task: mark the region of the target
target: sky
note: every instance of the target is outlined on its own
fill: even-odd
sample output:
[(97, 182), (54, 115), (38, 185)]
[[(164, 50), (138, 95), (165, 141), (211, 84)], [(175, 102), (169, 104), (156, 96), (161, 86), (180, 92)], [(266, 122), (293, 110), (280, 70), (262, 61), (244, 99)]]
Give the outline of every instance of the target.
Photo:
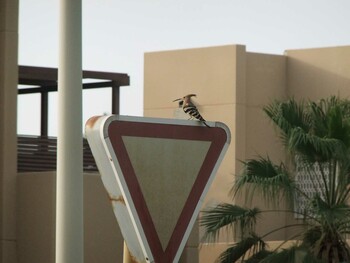
[[(255, 52), (282, 55), (285, 50), (350, 45), (350, 0), (344, 0), (193, 0), (82, 0), (83, 10), (83, 69), (88, 70), (127, 73), (130, 77), (130, 86), (121, 88), (120, 114), (138, 116), (143, 116), (143, 75), (144, 53), (157, 51), (238, 44), (245, 45), (248, 52)], [(58, 67), (59, 41), (59, 0), (20, 0), (19, 27), (19, 65), (51, 67)], [(18, 134), (39, 134), (39, 95), (20, 95), (18, 102)], [(91, 116), (111, 113), (110, 89), (83, 91), (83, 123)], [(57, 113), (56, 94), (50, 94), (49, 135), (57, 136)]]

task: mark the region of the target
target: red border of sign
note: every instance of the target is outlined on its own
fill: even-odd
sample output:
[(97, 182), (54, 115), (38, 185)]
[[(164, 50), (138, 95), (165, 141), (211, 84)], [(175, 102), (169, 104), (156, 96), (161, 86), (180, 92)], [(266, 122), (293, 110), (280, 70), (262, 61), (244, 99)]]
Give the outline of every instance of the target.
[[(137, 212), (144, 232), (153, 256), (156, 263), (171, 263), (175, 257), (196, 207), (201, 196), (220, 155), (227, 140), (227, 135), (224, 129), (217, 127), (210, 128), (198, 126), (193, 126), (139, 122), (121, 121), (112, 121), (108, 127), (108, 136), (120, 165), (121, 170)], [(184, 206), (165, 251), (164, 252), (160, 241), (136, 176), (122, 139), (123, 135), (130, 136), (175, 139), (183, 139), (201, 141), (212, 141), (211, 145), (206, 156), (191, 190), (187, 201)]]

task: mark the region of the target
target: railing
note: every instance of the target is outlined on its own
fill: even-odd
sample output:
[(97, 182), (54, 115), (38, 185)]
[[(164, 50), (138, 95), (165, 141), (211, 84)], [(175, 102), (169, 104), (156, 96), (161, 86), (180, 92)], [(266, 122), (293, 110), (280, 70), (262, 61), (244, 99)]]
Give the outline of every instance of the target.
[[(18, 135), (18, 146), (17, 150), (18, 154), (18, 163), (17, 168), (18, 172), (24, 172), (47, 171), (56, 171), (57, 142), (57, 140), (55, 137), (40, 136), (36, 136)], [(84, 171), (97, 171), (97, 167), (94, 159), (91, 152), (90, 148), (86, 139), (83, 139), (83, 167)]]

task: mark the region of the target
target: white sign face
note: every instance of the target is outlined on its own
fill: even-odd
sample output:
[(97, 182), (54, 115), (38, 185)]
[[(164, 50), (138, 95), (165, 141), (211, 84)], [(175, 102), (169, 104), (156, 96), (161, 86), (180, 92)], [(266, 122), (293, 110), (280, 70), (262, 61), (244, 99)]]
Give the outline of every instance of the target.
[(132, 257), (138, 262), (172, 263), (178, 261), (200, 209), (203, 198), (207, 191), (230, 142), (230, 134), (227, 126), (221, 123), (209, 123), (212, 128), (201, 126), (200, 122), (179, 120), (114, 116), (93, 117), (86, 123), (86, 134), (106, 189), (110, 197), (114, 212)]

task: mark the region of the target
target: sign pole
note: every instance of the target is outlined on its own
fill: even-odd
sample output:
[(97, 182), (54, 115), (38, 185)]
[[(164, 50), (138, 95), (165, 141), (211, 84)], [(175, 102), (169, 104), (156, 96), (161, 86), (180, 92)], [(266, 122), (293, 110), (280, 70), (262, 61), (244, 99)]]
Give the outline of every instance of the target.
[(124, 242), (123, 257), (123, 263), (133, 263), (130, 253), (130, 252), (125, 241)]
[(58, 82), (58, 121), (57, 164), (56, 205), (56, 263), (83, 263), (83, 189), (82, 128), (82, 4), (81, 0), (60, 0), (60, 35)]

